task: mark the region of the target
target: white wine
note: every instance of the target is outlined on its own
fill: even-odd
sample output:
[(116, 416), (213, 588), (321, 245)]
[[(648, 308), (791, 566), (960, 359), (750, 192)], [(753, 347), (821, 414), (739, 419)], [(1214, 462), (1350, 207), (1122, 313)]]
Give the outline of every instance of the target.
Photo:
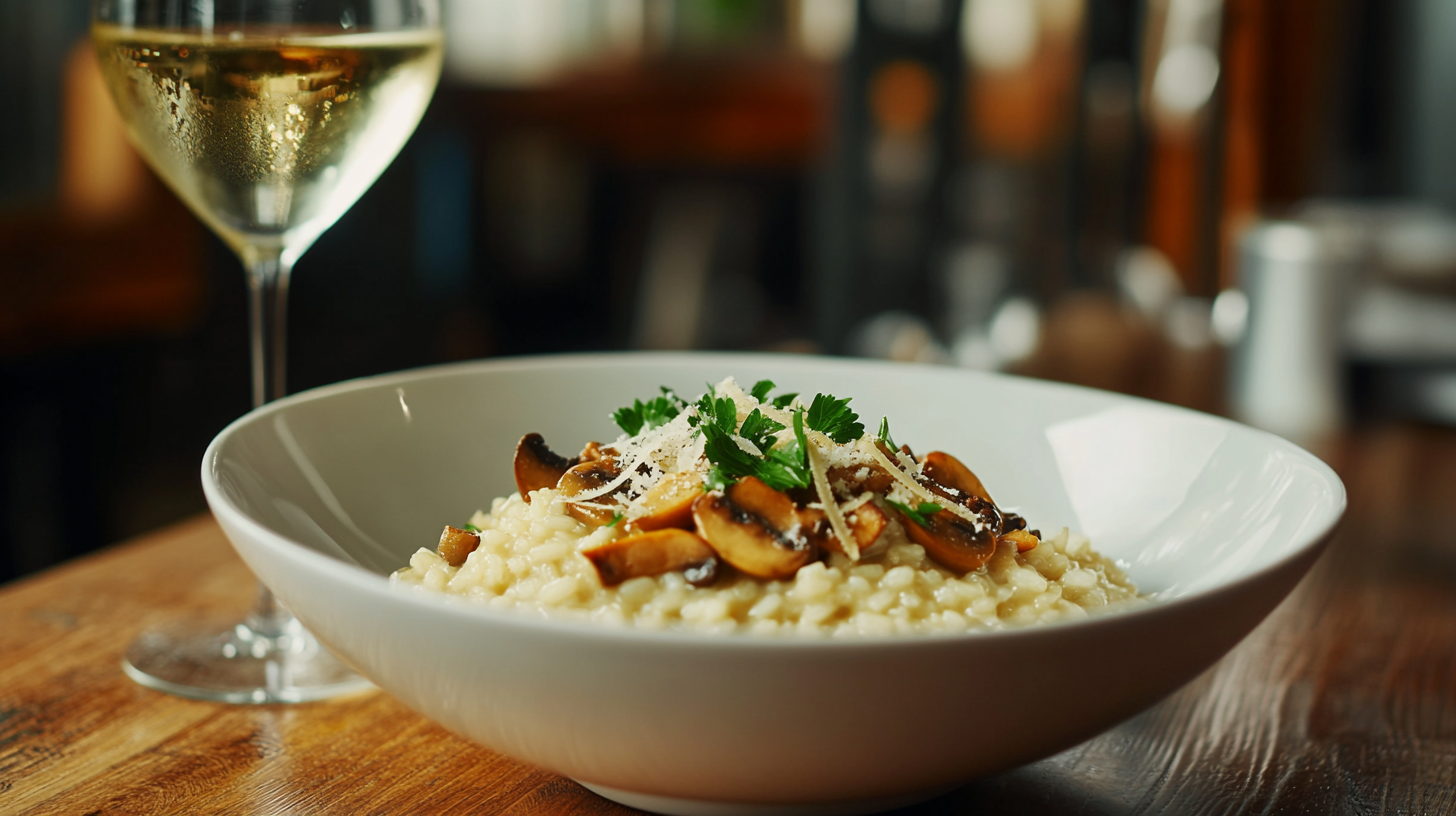
[(93, 32), (102, 70), (135, 142), (155, 169), (208, 225), (241, 254), (266, 245), (282, 249), (287, 263), (297, 259), (373, 183), (413, 132), (434, 90), (440, 71), (441, 43), (438, 31), (416, 31), (318, 36), (288, 32), (279, 36), (166, 32), (98, 25)]

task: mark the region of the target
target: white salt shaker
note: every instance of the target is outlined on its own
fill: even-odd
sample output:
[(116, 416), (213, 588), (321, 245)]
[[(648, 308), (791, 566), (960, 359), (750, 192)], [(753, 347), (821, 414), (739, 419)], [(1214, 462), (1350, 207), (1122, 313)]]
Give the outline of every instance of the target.
[(1238, 283), (1248, 302), (1247, 322), (1230, 367), (1230, 406), (1237, 419), (1301, 443), (1310, 443), (1341, 428), (1345, 417), (1343, 330), (1345, 306), (1357, 257), (1351, 236), (1293, 221), (1261, 221), (1247, 229), (1239, 238)]

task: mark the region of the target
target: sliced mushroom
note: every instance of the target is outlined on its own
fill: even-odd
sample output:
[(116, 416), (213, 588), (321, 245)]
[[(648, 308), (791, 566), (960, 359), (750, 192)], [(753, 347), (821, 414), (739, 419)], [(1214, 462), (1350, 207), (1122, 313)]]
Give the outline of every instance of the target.
[(531, 433), (522, 437), (517, 446), (514, 459), (514, 474), (519, 493), (528, 504), (531, 500), (530, 493), (535, 490), (555, 487), (566, 471), (577, 464), (577, 460), (565, 458), (554, 452), (548, 447), (540, 433)]
[(450, 526), (445, 526), (437, 546), (437, 553), (450, 565), (456, 567), (462, 566), (470, 554), (477, 549), (479, 542), (479, 536), (471, 532)]
[(956, 500), (961, 504), (966, 504), (969, 497), (976, 496), (994, 505), (994, 501), (977, 476), (966, 466), (952, 455), (935, 450), (925, 456), (922, 471), (925, 476), (939, 486), (956, 490), (959, 496), (947, 496)]
[(973, 571), (984, 565), (995, 553), (997, 541), (997, 531), (990, 525), (983, 525), (983, 529), (978, 532), (971, 523), (948, 510), (943, 509), (928, 516), (924, 526), (909, 517), (904, 517), (902, 523), (909, 538), (923, 547), (931, 558), (946, 568), (962, 573)]
[[(744, 573), (766, 579), (780, 579), (789, 577), (815, 557), (814, 543), (800, 530), (799, 519), (790, 500), (753, 477), (747, 477), (732, 486), (738, 488), (746, 483), (758, 482), (745, 489), (730, 490), (735, 497), (716, 492), (703, 494), (693, 503), (693, 515), (697, 532), (717, 553), (719, 557)], [(768, 497), (768, 493), (777, 494), (783, 502)], [(746, 501), (749, 507), (738, 504), (739, 500)]]
[(844, 554), (844, 549), (840, 545), (830, 526), (827, 515), (823, 510), (816, 507), (801, 507), (796, 503), (796, 512), (798, 519), (800, 533), (810, 541), (815, 548), (828, 550)]
[(609, 458), (610, 454), (602, 450), (600, 443), (593, 441), (589, 441), (584, 447), (582, 451), (577, 458), (579, 462), (585, 462), (594, 461), (605, 458)]
[[(873, 546), (889, 523), (889, 516), (873, 502), (867, 502), (846, 515), (846, 523), (857, 544), (861, 558)], [(836, 536), (828, 528), (827, 519), (823, 511), (816, 508), (807, 508), (799, 511), (802, 526), (812, 535), (818, 535), (817, 544), (825, 549), (848, 556)]]
[(644, 514), (632, 520), (627, 527), (629, 532), (658, 530), (668, 528), (692, 529), (693, 525), (692, 504), (703, 493), (703, 475), (692, 471), (683, 471), (665, 476), (644, 494), (640, 502)]
[(855, 487), (854, 492), (870, 491), (881, 494), (887, 493), (895, 482), (894, 478), (877, 463), (870, 463), (858, 465), (839, 465), (827, 469), (826, 476), (831, 485), (841, 482)]
[(1015, 530), (1001, 535), (1001, 540), (1015, 544), (1017, 548), (1018, 552), (1025, 552), (1038, 546), (1040, 542), (1038, 537), (1025, 530)]
[(687, 530), (669, 528), (627, 536), (582, 552), (596, 568), (603, 586), (611, 587), (635, 577), (652, 576), (682, 570), (690, 583), (700, 587), (711, 584), (719, 573), (719, 563), (714, 550), (699, 536)]
[(846, 520), (850, 530), (854, 536), (862, 554), (873, 546), (888, 525), (889, 517), (875, 502), (867, 502), (854, 510)]
[(739, 480), (727, 488), (725, 493), (730, 502), (747, 513), (760, 517), (775, 529), (782, 531), (792, 530), (800, 521), (793, 501), (787, 495), (772, 488), (757, 478), (750, 476)]
[(1003, 513), (1002, 530), (1003, 534), (1018, 530), (1025, 530), (1028, 526), (1025, 518), (1016, 513), (1007, 511)]
[(611, 523), (617, 516), (617, 511), (600, 505), (616, 504), (616, 499), (612, 493), (592, 499), (590, 504), (569, 501), (573, 496), (602, 487), (617, 477), (619, 472), (613, 460), (600, 459), (593, 461), (580, 463), (568, 469), (560, 478), (556, 486), (562, 497), (568, 499), (565, 505), (566, 512), (583, 523), (601, 526)]

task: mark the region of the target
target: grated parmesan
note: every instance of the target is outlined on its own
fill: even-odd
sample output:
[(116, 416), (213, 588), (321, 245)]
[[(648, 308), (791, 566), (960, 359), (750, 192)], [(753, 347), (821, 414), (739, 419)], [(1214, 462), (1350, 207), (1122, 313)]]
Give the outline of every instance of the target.
[(857, 540), (851, 535), (828, 482), (827, 473), (820, 447), (820, 438), (824, 435), (815, 433), (808, 441), (807, 456), (815, 489), (834, 533), (839, 540), (845, 552), (852, 561), (859, 560), (859, 551)]
[(871, 437), (867, 436), (861, 439), (858, 444), (880, 463), (898, 483), (908, 489), (912, 495), (924, 502), (934, 503), (972, 523), (974, 531), (979, 532), (984, 531), (984, 524), (979, 516), (963, 506), (952, 502), (947, 502), (941, 497), (937, 496), (921, 485), (895, 464), (880, 450)]

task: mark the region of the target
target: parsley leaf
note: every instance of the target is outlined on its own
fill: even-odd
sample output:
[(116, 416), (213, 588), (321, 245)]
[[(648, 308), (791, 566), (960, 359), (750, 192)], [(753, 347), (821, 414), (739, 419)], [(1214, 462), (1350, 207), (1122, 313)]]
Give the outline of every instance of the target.
[(917, 507), (913, 508), (901, 503), (886, 499), (888, 503), (915, 523), (922, 527), (929, 527), (929, 516), (939, 512), (943, 509), (940, 505), (929, 502), (922, 502)]
[(689, 423), (695, 427), (705, 423), (714, 425), (727, 432), (732, 433), (737, 427), (737, 410), (736, 405), (730, 397), (717, 398), (714, 392), (709, 392), (700, 397), (693, 407), (696, 409), (696, 416), (690, 418)]
[[(756, 477), (775, 490), (809, 486), (811, 479), (799, 441), (780, 448), (773, 448), (772, 434), (784, 429), (782, 425), (763, 416), (756, 410), (745, 420), (743, 428), (755, 434), (754, 443), (766, 454), (761, 458), (746, 451), (732, 438), (735, 425), (732, 413), (724, 425), (721, 405), (714, 408), (714, 418), (699, 425), (704, 437), (704, 451), (712, 466), (705, 481), (706, 489), (723, 489), (735, 479), (750, 476)], [(796, 413), (795, 420), (798, 438), (802, 439), (801, 421)], [(734, 410), (731, 400), (724, 398), (728, 411)]]
[(864, 433), (863, 425), (858, 422), (858, 415), (848, 408), (849, 398), (838, 399), (830, 395), (816, 394), (807, 414), (806, 423), (810, 428), (824, 433), (838, 443), (846, 444), (860, 438)]
[(760, 461), (753, 475), (775, 490), (781, 491), (796, 487), (808, 487), (811, 483), (810, 473), (800, 462), (796, 451), (788, 451), (781, 449), (774, 449), (766, 459)]
[(686, 404), (677, 394), (667, 387), (660, 387), (662, 395), (647, 401), (635, 400), (633, 405), (623, 407), (612, 413), (611, 418), (629, 436), (635, 436), (642, 432), (665, 424), (675, 418)]
[(797, 446), (800, 452), (805, 468), (807, 469), (808, 454), (807, 451), (808, 444), (804, 430), (804, 412), (801, 410), (793, 413), (792, 423)]
[(759, 381), (754, 384), (750, 392), (751, 396), (758, 402), (764, 402), (775, 386), (773, 381), (765, 379)]
[(712, 404), (712, 421), (719, 428), (729, 433), (733, 432), (738, 426), (736, 405), (730, 397), (722, 397), (714, 400)]
[(725, 430), (716, 424), (709, 422), (700, 426), (705, 438), (704, 451), (710, 463), (717, 466), (726, 477), (738, 477), (755, 474), (758, 458), (744, 450), (732, 439), (732, 430)]
[(772, 401), (773, 406), (780, 409), (786, 409), (792, 404), (793, 400), (800, 395), (796, 392), (791, 392), (774, 397)]
[(764, 416), (756, 407), (745, 419), (739, 431), (739, 435), (750, 442), (762, 452), (766, 453), (775, 443), (774, 435), (786, 428), (783, 424)]
[(883, 417), (877, 435), (878, 440), (886, 444), (892, 450), (899, 448), (894, 442), (891, 436), (887, 417)]
[(462, 529), (467, 532), (474, 533), (480, 533), (482, 529), (470, 523), (464, 524)]
[(629, 436), (635, 436), (640, 433), (645, 423), (645, 407), (640, 400), (634, 400), (634, 405), (620, 408), (611, 414), (612, 420)]
[(614, 512), (612, 520), (605, 526), (609, 528), (614, 527), (625, 517), (619, 512)]
[(711, 465), (704, 477), (704, 482), (702, 488), (703, 492), (722, 491), (733, 484), (736, 480), (724, 473), (722, 469), (716, 465)]
[(782, 490), (792, 487), (808, 487), (813, 481), (807, 461), (807, 443), (803, 431), (803, 411), (796, 411), (793, 415), (795, 441), (777, 448), (767, 449), (764, 461), (755, 475), (776, 490)]
[(695, 410), (693, 414), (689, 416), (688, 422), (690, 426), (697, 427), (704, 418), (711, 417), (713, 413), (711, 393), (702, 395), (692, 406)]

